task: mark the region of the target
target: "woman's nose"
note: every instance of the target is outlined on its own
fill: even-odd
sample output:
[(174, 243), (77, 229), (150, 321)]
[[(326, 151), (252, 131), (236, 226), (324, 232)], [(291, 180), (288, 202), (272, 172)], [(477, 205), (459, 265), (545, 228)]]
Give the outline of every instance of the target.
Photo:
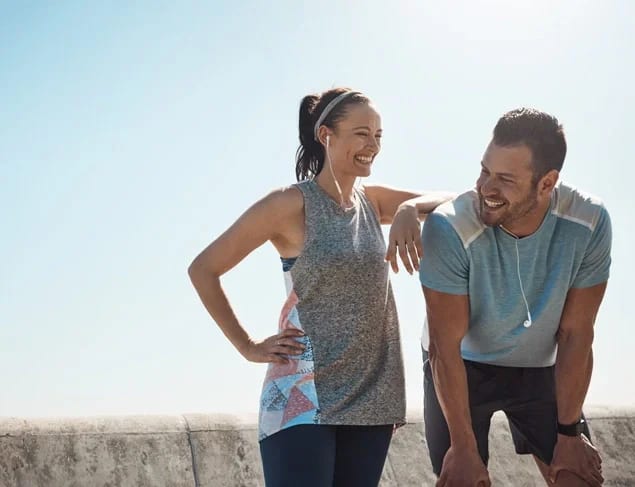
[(370, 139), (369, 144), (374, 150), (378, 151), (380, 148), (380, 144), (376, 137), (375, 137), (371, 135), (369, 138)]

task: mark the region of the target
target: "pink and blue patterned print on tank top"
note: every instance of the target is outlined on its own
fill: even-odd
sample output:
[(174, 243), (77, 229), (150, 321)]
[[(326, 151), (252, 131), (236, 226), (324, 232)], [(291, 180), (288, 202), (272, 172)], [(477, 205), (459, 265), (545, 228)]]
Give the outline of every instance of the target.
[[(263, 439), (280, 430), (299, 424), (318, 424), (320, 420), (320, 411), (314, 379), (314, 364), (312, 343), (307, 335), (297, 339), (307, 347), (301, 355), (288, 356), (289, 360), (287, 364), (278, 364), (270, 363), (266, 375), (261, 396), (259, 430), (259, 439)], [(286, 286), (288, 293), (288, 297), (282, 309), (279, 322), (279, 331), (290, 328), (303, 329), (299, 319), (297, 308), (298, 298), (293, 288), (293, 283), (289, 272), (284, 272)]]

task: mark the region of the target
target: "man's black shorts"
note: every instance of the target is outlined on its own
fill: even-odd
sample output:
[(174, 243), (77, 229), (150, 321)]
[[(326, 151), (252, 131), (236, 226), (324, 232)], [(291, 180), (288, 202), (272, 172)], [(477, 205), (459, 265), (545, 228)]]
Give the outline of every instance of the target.
[[(533, 454), (545, 463), (550, 465), (557, 436), (557, 409), (555, 391), (554, 367), (530, 368), (503, 367), (465, 360), (472, 425), (481, 457), (486, 465), (489, 457), (488, 446), (488, 436), (491, 418), (494, 412), (503, 411), (507, 416), (516, 452), (520, 454)], [(451, 445), (447, 425), (436, 395), (429, 362), (424, 351), (424, 417), (426, 438), (434, 473), (439, 476), (445, 454)], [(590, 434), (587, 426), (585, 434), (590, 440)]]

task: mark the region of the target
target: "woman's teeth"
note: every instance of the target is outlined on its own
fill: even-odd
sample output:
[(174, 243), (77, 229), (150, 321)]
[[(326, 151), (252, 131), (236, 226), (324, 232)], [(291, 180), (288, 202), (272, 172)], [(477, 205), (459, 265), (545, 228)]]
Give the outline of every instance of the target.
[(364, 164), (369, 164), (371, 163), (373, 159), (372, 157), (364, 156), (355, 156), (355, 160)]

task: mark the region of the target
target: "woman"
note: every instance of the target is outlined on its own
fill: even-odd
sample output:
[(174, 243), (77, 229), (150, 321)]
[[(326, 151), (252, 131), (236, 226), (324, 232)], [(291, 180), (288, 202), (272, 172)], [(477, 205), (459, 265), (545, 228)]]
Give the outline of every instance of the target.
[[(380, 225), (392, 223), (400, 203), (421, 195), (416, 206), (402, 207), (403, 212), (427, 213), (448, 197), (444, 195), (422, 195), (381, 186), (355, 187), (356, 178), (368, 176), (380, 146), (382, 132), (380, 116), (370, 100), (359, 92), (339, 88), (303, 98), (300, 108), (299, 127), (300, 144), (296, 157), (297, 184), (272, 192), (249, 208), (229, 229), (207, 247), (193, 262), (188, 271), (202, 302), (229, 340), (248, 361), (270, 363), (262, 392), (259, 427), (261, 453), (266, 486), (371, 486), (378, 485), (394, 427), (405, 422), (404, 376), (396, 310), (385, 259), (386, 249)], [(263, 340), (251, 339), (235, 315), (220, 285), (219, 277), (268, 240), (280, 253), (288, 296), (281, 313), (278, 333)], [(405, 266), (412, 273), (410, 258), (417, 267), (419, 232), (414, 228), (399, 250)], [(390, 248), (394, 268), (396, 251), (394, 241)]]

